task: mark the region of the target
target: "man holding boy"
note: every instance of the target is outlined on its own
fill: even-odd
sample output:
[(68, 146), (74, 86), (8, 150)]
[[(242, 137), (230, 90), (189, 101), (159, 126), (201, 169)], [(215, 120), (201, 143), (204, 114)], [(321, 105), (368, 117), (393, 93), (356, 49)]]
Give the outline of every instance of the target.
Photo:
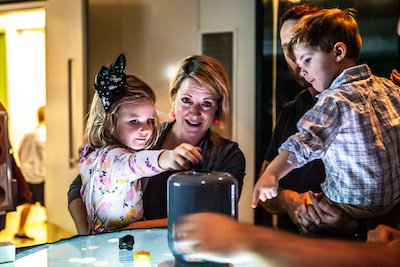
[[(295, 80), (305, 89), (298, 94), (294, 100), (289, 102), (284, 105), (278, 119), (267, 151), (264, 160), (260, 174), (262, 174), (265, 169), (272, 160), (279, 154), (278, 150), (281, 145), (288, 137), (297, 132), (296, 123), (316, 102), (315, 96), (317, 93), (300, 75), (298, 65), (288, 57), (287, 46), (291, 39), (291, 30), (302, 16), (314, 13), (322, 9), (320, 6), (310, 3), (305, 3), (293, 7), (286, 11), (280, 18), (280, 35), (281, 45), (286, 63), (290, 72)], [(316, 160), (306, 165), (287, 174), (279, 183), (279, 194), (276, 198), (260, 203), (268, 212), (278, 215), (278, 228), (291, 231), (297, 232), (299, 228), (294, 223), (300, 205), (305, 201), (310, 203), (307, 191), (310, 190), (316, 192), (321, 192), (320, 184), (325, 180), (324, 166), (321, 160)]]
[(356, 66), (361, 48), (361, 39), (352, 12), (335, 9), (321, 11), (306, 17), (295, 27), (292, 39), (288, 46), (288, 51), (295, 59), (300, 68), (300, 73), (319, 93), (316, 105), (298, 122), (299, 132), (292, 136), (281, 146), (280, 153), (269, 165), (255, 186), (253, 197), (253, 208), (257, 205), (259, 199), (263, 201), (276, 197), (279, 179), (296, 167), (300, 167), (313, 160), (322, 158), (326, 168), (327, 179), (322, 185), (327, 203), (343, 210), (354, 218), (370, 218), (387, 212), (398, 202), (400, 194), (400, 169), (397, 163), (400, 156), (400, 89), (389, 80), (372, 75), (367, 65)]

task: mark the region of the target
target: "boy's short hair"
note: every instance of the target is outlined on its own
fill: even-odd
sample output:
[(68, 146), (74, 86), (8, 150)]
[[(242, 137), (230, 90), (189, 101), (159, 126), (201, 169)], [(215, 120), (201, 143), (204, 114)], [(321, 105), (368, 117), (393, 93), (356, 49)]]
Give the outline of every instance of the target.
[(293, 51), (294, 47), (299, 44), (306, 44), (316, 51), (323, 51), (329, 53), (337, 42), (342, 42), (346, 45), (347, 49), (346, 57), (354, 60), (358, 62), (362, 44), (361, 37), (359, 33), (357, 23), (355, 19), (355, 9), (347, 9), (343, 11), (335, 8), (336, 9), (324, 9), (308, 16), (304, 16), (292, 30), (292, 38), (287, 47), (290, 57), (294, 58)]

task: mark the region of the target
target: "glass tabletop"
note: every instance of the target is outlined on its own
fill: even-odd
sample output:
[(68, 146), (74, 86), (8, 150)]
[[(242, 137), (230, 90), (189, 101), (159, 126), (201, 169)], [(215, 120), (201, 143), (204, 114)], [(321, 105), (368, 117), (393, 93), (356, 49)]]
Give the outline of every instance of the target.
[[(15, 267), (36, 266), (129, 266), (144, 266), (173, 267), (175, 263), (174, 258), (169, 248), (167, 236), (168, 232), (166, 228), (156, 228), (158, 229), (134, 230), (127, 230), (88, 236), (78, 236), (48, 244), (41, 245), (26, 249), (18, 253), (14, 265)], [(127, 235), (132, 235), (134, 238), (133, 250), (119, 249), (119, 239)], [(150, 259), (147, 261), (142, 261), (134, 260), (134, 253), (139, 251), (145, 251), (150, 253)], [(253, 263), (234, 264), (242, 267), (258, 266)]]

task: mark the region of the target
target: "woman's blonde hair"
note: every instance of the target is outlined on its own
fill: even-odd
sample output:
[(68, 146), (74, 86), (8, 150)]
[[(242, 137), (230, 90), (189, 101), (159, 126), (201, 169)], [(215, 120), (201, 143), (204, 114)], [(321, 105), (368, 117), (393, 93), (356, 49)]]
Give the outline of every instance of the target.
[(118, 119), (118, 110), (121, 105), (125, 103), (133, 103), (138, 101), (147, 100), (152, 101), (156, 106), (155, 110), (152, 135), (147, 142), (144, 148), (149, 148), (156, 142), (159, 136), (161, 127), (160, 126), (159, 112), (156, 103), (156, 96), (150, 87), (144, 82), (138, 78), (132, 75), (126, 75), (126, 84), (121, 89), (116, 100), (107, 112), (106, 111), (97, 93), (94, 94), (86, 126), (84, 137), (84, 142), (90, 146), (93, 149), (108, 145), (116, 144), (120, 144), (116, 139), (114, 135)]
[(216, 113), (217, 118), (220, 122), (220, 126), (223, 130), (229, 121), (230, 107), (230, 84), (226, 72), (220, 63), (216, 60), (210, 57), (202, 55), (193, 55), (181, 60), (178, 64), (178, 68), (176, 73), (170, 84), (170, 95), (172, 102), (174, 101), (177, 93), (184, 79), (189, 78), (193, 79), (199, 83), (202, 87), (216, 99), (218, 100), (218, 109)]

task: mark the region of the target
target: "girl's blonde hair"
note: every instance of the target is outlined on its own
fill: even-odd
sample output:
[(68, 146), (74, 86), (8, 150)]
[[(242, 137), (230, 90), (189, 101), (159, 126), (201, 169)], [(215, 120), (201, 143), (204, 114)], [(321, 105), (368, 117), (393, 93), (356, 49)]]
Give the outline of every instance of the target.
[(125, 103), (133, 103), (144, 100), (151, 101), (156, 105), (153, 124), (153, 131), (151, 136), (147, 142), (144, 148), (148, 148), (155, 144), (160, 134), (161, 124), (159, 117), (159, 111), (156, 104), (156, 98), (155, 94), (147, 84), (138, 78), (132, 75), (126, 75), (126, 84), (121, 89), (116, 100), (107, 112), (106, 111), (97, 93), (94, 94), (90, 110), (88, 116), (84, 137), (84, 142), (94, 149), (104, 146), (116, 144), (120, 144), (116, 139), (114, 135), (118, 119), (118, 110), (121, 105)]
[(178, 91), (184, 79), (189, 78), (193, 79), (199, 83), (204, 89), (216, 99), (218, 100), (218, 109), (216, 113), (216, 117), (220, 122), (220, 126), (223, 130), (229, 121), (230, 107), (230, 84), (226, 73), (220, 62), (210, 57), (202, 55), (194, 55), (183, 59), (178, 64), (177, 72), (171, 82), (170, 89), (170, 96), (173, 103)]

